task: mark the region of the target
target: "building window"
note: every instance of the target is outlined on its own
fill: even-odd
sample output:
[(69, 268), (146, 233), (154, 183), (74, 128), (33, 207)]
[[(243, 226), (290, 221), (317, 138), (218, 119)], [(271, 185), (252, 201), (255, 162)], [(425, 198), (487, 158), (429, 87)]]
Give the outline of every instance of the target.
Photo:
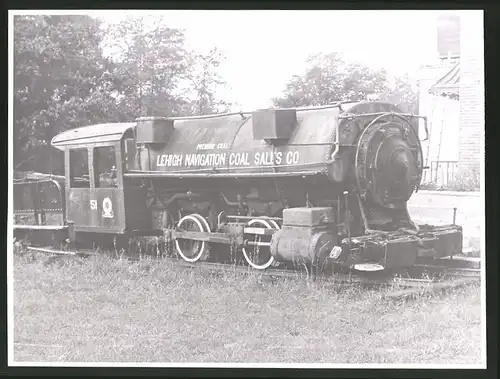
[(112, 146), (106, 146), (104, 147), (98, 147), (94, 148), (94, 161), (95, 183), (95, 188), (117, 188), (117, 184), (116, 159), (115, 148)]
[(69, 154), (70, 154), (69, 160), (70, 174), (70, 188), (90, 188), (90, 181), (88, 159), (88, 152), (86, 148), (78, 148), (76, 149), (71, 149)]

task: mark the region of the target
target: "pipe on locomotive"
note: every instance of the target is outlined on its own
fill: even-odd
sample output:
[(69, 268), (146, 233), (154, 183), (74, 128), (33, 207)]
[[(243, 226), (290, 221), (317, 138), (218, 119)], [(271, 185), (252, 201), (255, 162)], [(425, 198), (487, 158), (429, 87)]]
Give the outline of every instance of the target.
[[(250, 115), (254, 112), (242, 111), (238, 112), (231, 112), (211, 115), (191, 116), (169, 117), (141, 117), (140, 120), (144, 120), (153, 119), (158, 120), (158, 119), (183, 120), (188, 120), (205, 119), (209, 118), (212, 119), (218, 117), (223, 117), (235, 115), (239, 115), (243, 116)], [(341, 108), (341, 104), (347, 104), (351, 103), (354, 104), (357, 102), (351, 101), (339, 101), (331, 104), (319, 106), (302, 107), (288, 108), (289, 109), (305, 111), (310, 110), (315, 110), (333, 108), (337, 107)]]

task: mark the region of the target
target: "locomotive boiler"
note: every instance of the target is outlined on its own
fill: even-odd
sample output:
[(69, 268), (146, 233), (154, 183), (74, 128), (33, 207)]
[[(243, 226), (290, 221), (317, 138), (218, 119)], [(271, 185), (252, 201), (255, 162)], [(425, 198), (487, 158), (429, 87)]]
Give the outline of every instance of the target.
[[(283, 264), (306, 264), (321, 267), (328, 263), (359, 269), (396, 269), (413, 265), (422, 257), (442, 257), (460, 253), (462, 248), (462, 228), (456, 225), (415, 225), (408, 211), (407, 202), (420, 184), (423, 167), (422, 152), (418, 130), (417, 116), (406, 114), (398, 107), (386, 102), (371, 101), (350, 103), (338, 102), (328, 106), (291, 109), (263, 109), (252, 112), (180, 118), (142, 117), (131, 123), (93, 125), (65, 131), (52, 139), (52, 146), (64, 151), (66, 168), (64, 189), (60, 196), (64, 198), (63, 221), (53, 227), (64, 228), (73, 242), (91, 235), (138, 236), (171, 240), (180, 258), (190, 262), (221, 258), (235, 248), (240, 251), (247, 265), (260, 270)], [(27, 206), (18, 201), (17, 210)], [(29, 227), (18, 225), (22, 231)]]

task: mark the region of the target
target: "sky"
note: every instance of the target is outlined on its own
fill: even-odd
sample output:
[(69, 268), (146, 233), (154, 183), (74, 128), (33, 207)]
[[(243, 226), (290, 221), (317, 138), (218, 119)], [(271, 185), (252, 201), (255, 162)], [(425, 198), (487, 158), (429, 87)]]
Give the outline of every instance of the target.
[[(279, 96), (290, 76), (305, 72), (305, 60), (310, 54), (319, 53), (342, 52), (347, 59), (359, 61), (374, 69), (384, 68), (392, 75), (414, 74), (421, 65), (433, 63), (437, 55), (437, 42), (436, 19), (438, 12), (413, 10), (407, 11), (391, 10), (355, 11), (333, 10), (304, 11), (300, 10), (276, 11), (229, 10), (225, 11), (168, 10), (154, 12), (165, 16), (170, 27), (183, 29), (186, 37), (186, 47), (201, 51), (216, 47), (224, 52), (226, 59), (220, 68), (221, 75), (228, 84), (219, 94), (222, 98), (239, 103), (238, 109), (249, 110), (270, 106), (272, 97)], [(115, 23), (130, 15), (130, 11), (114, 11), (99, 11), (97, 16), (107, 23)], [(134, 9), (133, 14), (137, 15), (142, 13)]]

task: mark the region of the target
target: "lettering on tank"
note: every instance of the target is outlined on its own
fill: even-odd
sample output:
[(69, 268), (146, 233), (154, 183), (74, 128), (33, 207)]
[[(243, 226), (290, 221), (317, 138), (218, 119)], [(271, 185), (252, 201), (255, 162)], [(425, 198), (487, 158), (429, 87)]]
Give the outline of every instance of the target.
[(206, 150), (225, 149), (229, 149), (229, 144), (225, 143), (210, 143), (208, 144), (198, 144), (196, 148), (196, 150)]
[(174, 154), (158, 155), (156, 161), (156, 167), (219, 167), (238, 167), (251, 166), (255, 167), (266, 166), (295, 165), (299, 164), (301, 160), (300, 151), (274, 152), (266, 151), (264, 152), (248, 152), (200, 153)]

